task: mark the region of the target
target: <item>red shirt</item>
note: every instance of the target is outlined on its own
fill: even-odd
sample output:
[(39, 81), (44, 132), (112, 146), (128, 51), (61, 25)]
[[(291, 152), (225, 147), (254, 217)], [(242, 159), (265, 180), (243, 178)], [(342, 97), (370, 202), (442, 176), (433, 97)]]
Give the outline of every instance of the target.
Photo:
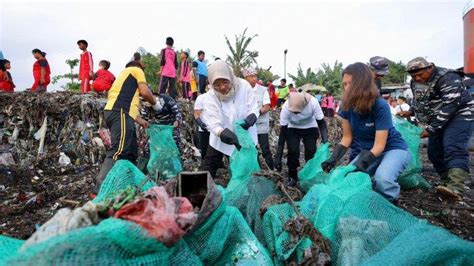
[[(0, 71), (0, 91), (10, 92), (14, 92), (14, 85), (11, 79), (11, 76), (8, 71), (4, 72), (1, 69)], [(7, 78), (9, 79), (5, 80), (5, 76), (9, 77)]]
[(115, 77), (109, 70), (99, 69), (96, 74), (97, 76), (93, 83), (92, 82), (92, 86), (97, 92), (108, 91), (111, 87), (112, 85), (115, 80)]
[[(48, 85), (50, 82), (50, 75), (51, 73), (49, 64), (45, 57), (36, 61), (33, 66), (33, 74), (35, 82), (35, 84), (42, 85)], [(41, 76), (41, 68), (45, 68), (46, 73), (45, 74), (45, 84), (40, 84)]]
[(88, 78), (90, 78), (90, 74), (93, 70), (93, 63), (92, 54), (88, 51), (86, 51), (81, 54), (80, 58), (79, 77), (80, 80)]

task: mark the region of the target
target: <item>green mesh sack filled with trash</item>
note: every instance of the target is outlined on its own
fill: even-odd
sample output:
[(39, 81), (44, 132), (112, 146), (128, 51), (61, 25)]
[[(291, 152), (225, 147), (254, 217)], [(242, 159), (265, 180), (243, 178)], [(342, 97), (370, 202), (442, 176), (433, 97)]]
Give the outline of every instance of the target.
[(147, 165), (147, 169), (149, 174), (154, 177), (158, 175), (163, 179), (168, 179), (176, 176), (183, 170), (180, 156), (180, 152), (173, 138), (173, 127), (165, 125), (157, 125), (153, 124), (146, 130), (150, 140), (150, 158)]
[(141, 191), (145, 191), (152, 187), (156, 185), (156, 184), (147, 178), (134, 164), (127, 160), (117, 160), (114, 165), (107, 175), (104, 181), (101, 185), (99, 192), (93, 202), (98, 203), (103, 201), (107, 198), (111, 197), (122, 190), (126, 189), (128, 187), (140, 187)]
[(420, 156), (420, 135), (423, 129), (416, 126), (409, 122), (405, 119), (394, 117), (393, 122), (395, 128), (400, 133), (407, 144), (412, 157), (412, 159), (406, 170), (398, 177), (398, 182), (403, 189), (412, 189), (417, 188), (426, 189), (430, 189), (431, 185), (421, 176), (422, 164)]
[(145, 229), (134, 223), (119, 219), (109, 218), (97, 225), (71, 231), (66, 234), (60, 235), (39, 243), (24, 250), (0, 264), (11, 265), (129, 265), (201, 265), (197, 256), (191, 251), (183, 240), (170, 248), (148, 235)]
[(16, 256), (18, 251), (25, 241), (1, 235), (0, 236), (0, 265), (2, 265), (2, 261), (6, 261), (11, 258)]
[[(325, 183), (314, 185), (301, 201), (297, 203), (301, 211), (311, 222), (319, 232), (331, 242), (332, 258), (332, 265), (381, 265), (385, 264), (398, 265), (472, 265), (474, 260), (474, 244), (463, 240), (443, 229), (429, 224), (425, 221), (418, 219), (396, 207), (376, 192), (372, 191), (370, 177), (364, 173), (355, 172), (354, 166), (339, 167), (333, 170)], [(271, 207), (264, 217), (264, 222), (266, 245), (271, 253), (275, 255), (275, 264), (283, 265), (290, 256), (296, 256), (300, 262), (309, 246), (308, 238), (296, 239), (283, 229), (286, 222), (296, 215), (288, 203)]]
[(255, 147), (255, 144), (251, 136), (247, 130), (243, 129), (241, 125), (244, 121), (238, 121), (234, 123), (234, 132), (237, 136), (241, 149), (239, 150), (235, 149), (233, 153), (230, 158), (230, 169), (231, 179), (227, 187), (227, 191), (231, 191), (238, 187), (242, 187), (242, 184), (245, 184), (251, 177), (253, 173), (259, 171), (260, 167), (258, 163), (258, 153)]
[(325, 143), (319, 146), (314, 157), (304, 165), (304, 166), (298, 173), (298, 178), (299, 186), (303, 192), (307, 192), (314, 184), (319, 184), (325, 182), (329, 175), (323, 171), (320, 164), (327, 160), (330, 156), (329, 143)]
[(226, 201), (228, 205), (236, 207), (242, 214), (249, 226), (260, 241), (264, 241), (262, 221), (262, 216), (259, 212), (263, 202), (271, 195), (281, 195), (274, 182), (264, 177), (252, 175), (259, 171), (260, 167), (258, 163), (258, 154), (253, 141), (248, 131), (243, 129), (241, 126), (242, 121), (238, 121), (234, 126), (236, 134), (242, 147), (240, 150), (235, 150), (230, 159), (231, 178), (226, 190)]
[(199, 258), (205, 265), (271, 265), (272, 261), (268, 252), (255, 236), (238, 209), (227, 204), (223, 193), (224, 198), (221, 204), (212, 213), (206, 220), (206, 221), (184, 238), (189, 247)]
[(353, 194), (345, 203), (339, 211), (334, 233), (334, 238), (331, 246), (335, 265), (382, 265), (386, 264), (393, 265), (474, 265), (474, 243), (463, 240), (442, 228), (431, 225), (426, 221), (417, 218), (390, 203), (378, 193), (364, 190)]

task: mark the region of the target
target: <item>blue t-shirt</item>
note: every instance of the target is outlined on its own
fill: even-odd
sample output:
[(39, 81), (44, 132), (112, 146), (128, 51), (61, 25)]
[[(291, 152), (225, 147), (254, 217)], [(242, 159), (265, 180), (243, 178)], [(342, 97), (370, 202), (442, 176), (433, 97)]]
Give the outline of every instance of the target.
[(394, 128), (389, 105), (381, 98), (377, 98), (372, 108), (372, 112), (366, 115), (355, 112), (352, 108), (347, 112), (342, 110), (339, 112), (339, 116), (349, 121), (352, 130), (353, 142), (351, 145), (351, 149), (356, 150), (357, 154), (360, 153), (360, 149), (367, 150), (371, 150), (374, 145), (376, 130), (388, 130), (388, 137), (384, 152), (397, 149), (407, 150), (408, 148), (400, 133)]

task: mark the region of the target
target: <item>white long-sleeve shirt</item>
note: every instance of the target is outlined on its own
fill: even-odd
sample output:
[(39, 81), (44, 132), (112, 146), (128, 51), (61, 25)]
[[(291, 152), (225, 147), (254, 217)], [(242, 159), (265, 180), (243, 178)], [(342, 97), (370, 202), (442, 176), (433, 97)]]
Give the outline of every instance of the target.
[[(250, 84), (246, 81), (237, 77), (234, 83), (235, 89), (235, 93), (231, 100), (223, 101), (220, 100), (212, 88), (208, 93), (207, 102), (207, 106), (203, 107), (206, 109), (206, 121), (208, 124), (208, 128), (211, 133), (209, 144), (215, 149), (225, 154), (230, 156), (234, 150), (236, 146), (226, 144), (220, 141), (219, 134), (226, 128), (234, 132), (234, 124), (237, 120), (244, 119), (253, 112), (258, 118), (259, 112), (256, 100), (252, 91)], [(257, 142), (258, 144), (256, 126), (254, 125), (248, 129), (256, 146)]]
[[(197, 111), (201, 111), (200, 117), (203, 122), (207, 125), (208, 124), (207, 119), (207, 114), (208, 110), (206, 110), (207, 103), (208, 101), (207, 99), (209, 95), (206, 91), (206, 93), (199, 95), (196, 100), (194, 104), (194, 110)], [(201, 132), (204, 130), (200, 127), (198, 127)]]
[(288, 126), (288, 128), (292, 128), (305, 129), (309, 128), (318, 127), (316, 120), (320, 120), (324, 118), (324, 115), (320, 106), (317, 100), (312, 96), (311, 99), (308, 103), (303, 109), (301, 113), (296, 114), (289, 111), (289, 101), (285, 102), (282, 108), (280, 116), (280, 124), (283, 126)]

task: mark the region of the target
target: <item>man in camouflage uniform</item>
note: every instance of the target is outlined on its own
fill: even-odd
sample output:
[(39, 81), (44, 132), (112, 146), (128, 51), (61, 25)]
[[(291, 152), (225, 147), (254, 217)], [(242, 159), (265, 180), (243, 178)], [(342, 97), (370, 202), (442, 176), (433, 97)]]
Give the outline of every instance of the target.
[(469, 175), (469, 153), (467, 148), (470, 137), (474, 127), (474, 103), (463, 82), (464, 72), (438, 67), (421, 57), (418, 57), (408, 62), (407, 69), (415, 83), (425, 85), (423, 91), (417, 93), (413, 109), (419, 121), (427, 126), (420, 137), (428, 137), (428, 156), (433, 165), (447, 185), (436, 187), (437, 191), (456, 200), (462, 200), (464, 189), (464, 181)]
[(377, 86), (380, 94), (381, 94), (382, 82), (382, 78), (387, 75), (388, 75), (389, 71), (389, 66), (390, 62), (387, 58), (379, 56), (375, 56), (369, 59), (369, 66), (372, 71), (373, 71), (374, 75), (374, 79)]

